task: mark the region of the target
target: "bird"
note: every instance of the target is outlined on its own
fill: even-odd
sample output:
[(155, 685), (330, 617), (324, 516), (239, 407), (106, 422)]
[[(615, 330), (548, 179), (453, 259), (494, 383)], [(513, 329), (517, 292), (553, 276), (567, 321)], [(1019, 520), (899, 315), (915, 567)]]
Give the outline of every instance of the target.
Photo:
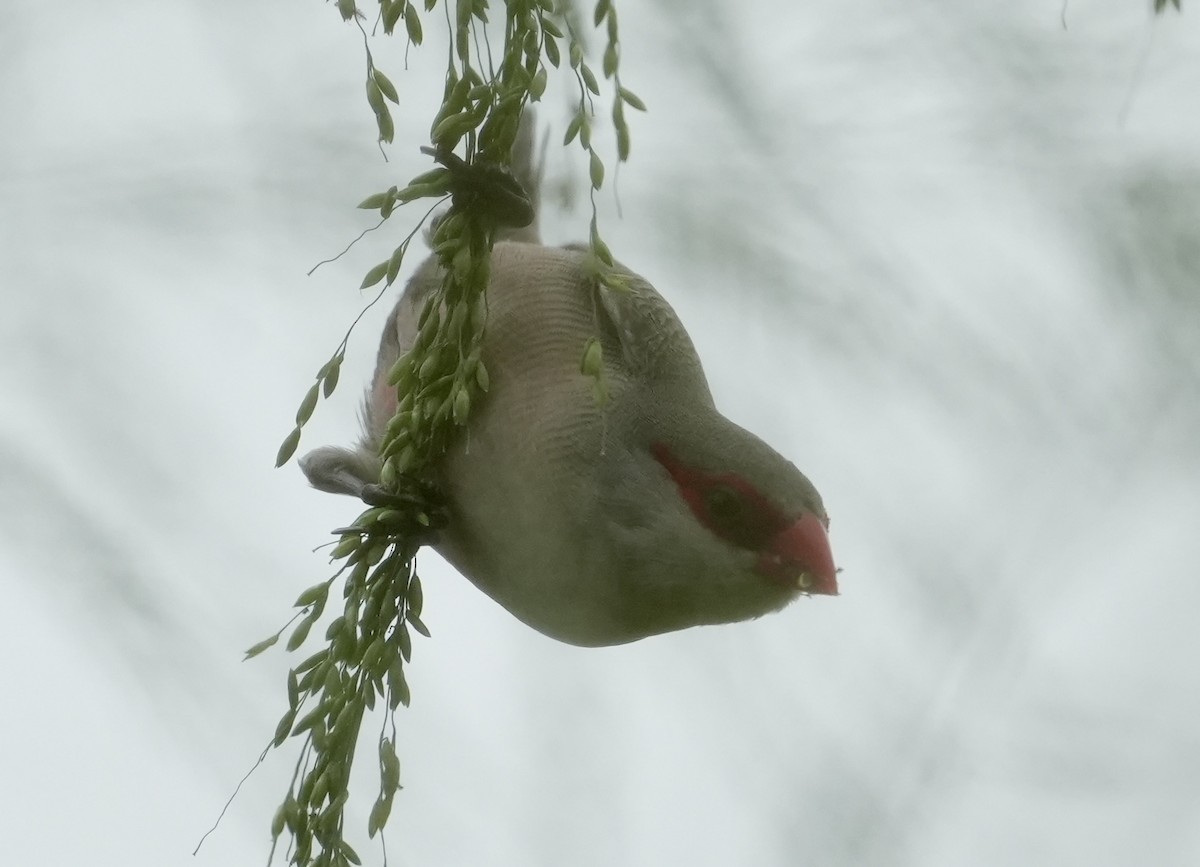
[[(518, 619), (548, 637), (583, 648), (616, 645), (686, 628), (750, 620), (781, 609), (800, 595), (838, 595), (838, 579), (828, 535), (829, 519), (818, 489), (789, 460), (718, 411), (695, 346), (673, 308), (649, 281), (617, 262), (612, 270), (624, 287), (599, 282), (586, 245), (544, 246), (536, 220), (498, 234), (492, 250), (481, 355), (491, 382), (430, 472), (433, 483), (446, 502), (447, 519), (433, 546), (454, 568)], [(433, 256), (417, 269), (385, 324), (373, 379), (364, 397), (362, 438), (355, 447), (322, 446), (301, 457), (300, 465), (313, 488), (360, 497), (380, 480), (378, 448), (399, 400), (388, 371), (416, 340), (418, 315), (444, 276)], [(541, 174), (533, 169), (532, 123), (524, 117), (513, 152), (513, 171), (535, 202)], [(594, 377), (581, 373), (581, 356), (592, 338), (599, 347), (606, 399), (597, 399)]]

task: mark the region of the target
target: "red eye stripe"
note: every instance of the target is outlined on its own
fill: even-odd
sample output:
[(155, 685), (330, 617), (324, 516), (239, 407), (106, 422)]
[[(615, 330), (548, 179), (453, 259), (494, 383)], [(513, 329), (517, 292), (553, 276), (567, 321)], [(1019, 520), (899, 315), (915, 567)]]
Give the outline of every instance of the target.
[[(709, 475), (687, 466), (676, 460), (667, 447), (658, 442), (651, 446), (651, 453), (668, 472), (676, 483), (682, 496), (699, 521), (711, 531), (735, 545), (748, 550), (761, 551), (782, 531), (791, 523), (783, 513), (751, 484), (739, 475), (732, 473)], [(710, 495), (714, 490), (722, 487), (730, 491), (740, 500), (738, 514), (721, 516), (715, 515), (710, 505)]]

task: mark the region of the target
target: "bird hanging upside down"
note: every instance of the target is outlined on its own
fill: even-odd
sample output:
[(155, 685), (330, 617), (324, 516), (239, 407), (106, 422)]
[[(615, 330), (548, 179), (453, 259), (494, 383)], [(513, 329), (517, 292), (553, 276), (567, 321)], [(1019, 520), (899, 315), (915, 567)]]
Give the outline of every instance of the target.
[[(496, 242), (491, 256), (487, 322), (481, 349), (491, 384), (434, 470), (434, 483), (446, 500), (449, 518), (434, 548), (455, 568), (519, 619), (549, 637), (580, 646), (614, 645), (696, 625), (736, 622), (778, 610), (801, 594), (836, 595), (837, 581), (821, 496), (803, 474), (770, 446), (718, 413), (693, 343), (671, 307), (647, 281), (617, 265), (628, 292), (605, 288), (588, 272), (586, 248), (542, 246), (535, 223)], [(389, 370), (416, 340), (418, 315), (443, 278), (435, 259), (420, 267), (385, 325), (373, 383), (366, 394), (363, 437), (357, 448), (321, 447), (302, 457), (301, 466), (313, 487), (360, 497), (380, 480), (378, 446), (397, 407), (397, 392), (387, 381)], [(593, 395), (594, 379), (580, 372), (580, 355), (591, 338), (598, 338), (609, 399), (601, 403)], [(514, 152), (514, 167), (525, 188), (536, 194), (529, 123), (524, 124)]]

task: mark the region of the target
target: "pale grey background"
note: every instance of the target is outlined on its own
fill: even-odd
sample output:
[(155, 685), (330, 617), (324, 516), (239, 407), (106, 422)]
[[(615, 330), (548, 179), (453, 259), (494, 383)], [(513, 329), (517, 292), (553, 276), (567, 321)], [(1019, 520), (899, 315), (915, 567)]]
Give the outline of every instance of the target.
[[(658, 285), (693, 331), (722, 409), (788, 454), (825, 492), (844, 596), (803, 602), (755, 624), (695, 630), (611, 650), (573, 650), (530, 632), (431, 556), (423, 559), (431, 640), (418, 643), (410, 673), (415, 705), (399, 717), (404, 784), (390, 830), (393, 865), (1180, 865), (1200, 863), (1200, 642), (1194, 624), (1200, 597), (1200, 27), (1194, 8), (1153, 21), (1144, 2), (1071, 0), (1063, 29), (1058, 2), (626, 2), (620, 6), (626, 80), (652, 108), (633, 118), (633, 161), (619, 172), (623, 220), (603, 195), (603, 231), (616, 253)], [(355, 202), (429, 166), (417, 153), (440, 89), (440, 15), (425, 18), (431, 43), (404, 62), (402, 46), (379, 40), (376, 57), (403, 95), (391, 164), (381, 161), (362, 93), (363, 45), (327, 3), (70, 2), (14, 5), (0, 23), (0, 371), (0, 583), (3, 588), (0, 837), (8, 865), (259, 865), (295, 751), (271, 756), (195, 859), (189, 853), (271, 731), (283, 705), (283, 653), (242, 665), (240, 651), (278, 626), (297, 592), (328, 573), (318, 544), (356, 512), (353, 502), (308, 491), (295, 467), (270, 468), (300, 398), (362, 302), (353, 287), (416, 217), (406, 212), (335, 265), (304, 275), (369, 223)], [(384, 306), (356, 334), (336, 398), (319, 408), (303, 445), (350, 441)], [(547, 234), (555, 242), (585, 237), (587, 213), (560, 193), (586, 184), (581, 157), (553, 156)], [(562, 135), (564, 94), (551, 91), (541, 120)], [(364, 762), (356, 828), (377, 784)], [(380, 852), (355, 833), (372, 864)]]

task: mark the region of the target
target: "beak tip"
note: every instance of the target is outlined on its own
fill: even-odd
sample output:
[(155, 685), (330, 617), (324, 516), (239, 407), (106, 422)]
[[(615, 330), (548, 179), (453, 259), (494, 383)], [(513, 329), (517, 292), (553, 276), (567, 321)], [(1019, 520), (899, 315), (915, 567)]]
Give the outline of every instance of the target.
[(790, 587), (798, 594), (840, 596), (837, 578), (838, 570), (835, 566), (825, 527), (819, 518), (811, 514), (805, 514), (779, 534), (764, 558), (766, 572), (786, 587)]
[(837, 579), (839, 570), (830, 566), (830, 568), (810, 568), (802, 570), (795, 580), (797, 589), (801, 592), (810, 595), (821, 595), (836, 596), (840, 595)]
[(800, 577), (801, 589), (812, 595), (822, 595), (835, 596), (840, 595), (837, 578), (839, 570), (835, 566), (827, 532), (823, 523), (813, 515), (806, 515), (797, 522), (793, 530), (798, 550), (802, 552), (809, 567)]

